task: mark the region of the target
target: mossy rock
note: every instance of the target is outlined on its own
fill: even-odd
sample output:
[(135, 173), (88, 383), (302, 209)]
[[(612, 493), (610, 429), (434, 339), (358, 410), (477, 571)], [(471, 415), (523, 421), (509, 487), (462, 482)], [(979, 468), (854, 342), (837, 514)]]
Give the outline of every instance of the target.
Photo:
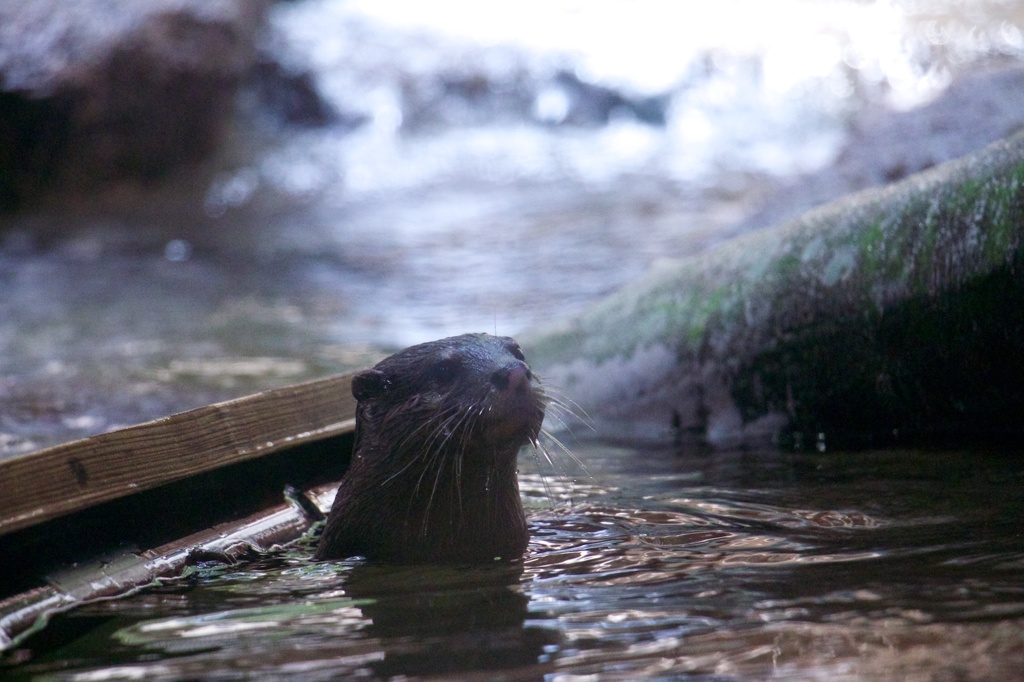
[(692, 259), (661, 265), (642, 279), (553, 330), (524, 337), (535, 366), (591, 416), (599, 433), (627, 438), (673, 438), (689, 432), (715, 444), (733, 444), (751, 439), (823, 434), (833, 442), (1015, 437), (1024, 432), (1024, 281), (1019, 277), (1024, 227), (1024, 133), (973, 154), (878, 190), (859, 193), (815, 210), (787, 224), (739, 238)]

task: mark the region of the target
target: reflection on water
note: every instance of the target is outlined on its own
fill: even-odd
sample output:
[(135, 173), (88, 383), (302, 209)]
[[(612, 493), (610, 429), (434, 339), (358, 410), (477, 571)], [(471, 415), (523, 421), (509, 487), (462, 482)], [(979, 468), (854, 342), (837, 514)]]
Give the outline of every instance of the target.
[(10, 673), (52, 679), (164, 679), (249, 676), (264, 679), (451, 675), (459, 678), (564, 679), (593, 674), (603, 679), (665, 678), (875, 680), (910, 679), (1012, 679), (1024, 661), (1024, 547), (1019, 520), (1024, 503), (1024, 467), (1018, 458), (962, 452), (783, 453), (762, 451), (704, 454), (585, 444), (575, 450), (592, 474), (577, 482), (549, 479), (550, 499), (535, 467), (524, 464), (521, 481), (534, 536), (524, 565), (468, 569), (376, 566), (361, 562), (311, 563), (309, 546), (300, 544), (252, 564), (201, 567), (186, 578), (128, 598), (91, 605), (58, 618), (19, 654), (25, 661)]

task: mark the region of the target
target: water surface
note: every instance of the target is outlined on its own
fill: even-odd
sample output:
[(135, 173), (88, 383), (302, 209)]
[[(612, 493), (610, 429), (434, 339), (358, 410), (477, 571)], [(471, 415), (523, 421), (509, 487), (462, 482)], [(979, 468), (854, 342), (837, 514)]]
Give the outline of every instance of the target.
[(162, 679), (320, 679), (449, 676), (464, 679), (574, 679), (595, 674), (600, 679), (694, 679), (949, 680), (1012, 679), (1024, 664), (1024, 534), (1019, 521), (1024, 505), (1024, 466), (1019, 457), (980, 452), (914, 451), (795, 453), (760, 451), (712, 453), (588, 444), (575, 448), (591, 475), (541, 477), (536, 466), (524, 460), (520, 477), (534, 539), (522, 567), (450, 568), (375, 566), (359, 560), (313, 563), (309, 544), (299, 544), (248, 564), (201, 566), (186, 577), (129, 597), (83, 607), (55, 619), (48, 629), (26, 643), (12, 677), (71, 680)]

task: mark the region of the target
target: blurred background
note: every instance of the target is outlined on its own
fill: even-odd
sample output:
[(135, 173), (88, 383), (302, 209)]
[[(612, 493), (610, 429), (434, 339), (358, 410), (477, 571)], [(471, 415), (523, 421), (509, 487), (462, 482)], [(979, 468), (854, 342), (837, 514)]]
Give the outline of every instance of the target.
[(469, 330), (512, 335), (558, 321), (637, 277), (657, 259), (694, 256), (736, 235), (774, 225), (832, 198), (895, 180), (970, 151), (1024, 127), (1024, 3), (1006, 0), (726, 0), (717, 3), (559, 0), (481, 3), (458, 0), (161, 1), (129, 3), (113, 14), (102, 0), (34, 1), (0, 9), (0, 456), (10, 456), (211, 402), (371, 364), (384, 350)]

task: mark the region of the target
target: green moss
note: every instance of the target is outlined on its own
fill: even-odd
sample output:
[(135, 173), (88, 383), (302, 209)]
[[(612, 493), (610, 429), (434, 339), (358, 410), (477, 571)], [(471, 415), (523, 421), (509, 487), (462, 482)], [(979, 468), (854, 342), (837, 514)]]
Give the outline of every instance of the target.
[(778, 259), (773, 269), (775, 277), (781, 281), (791, 281), (799, 276), (801, 268), (801, 258), (797, 254), (790, 252)]
[(857, 243), (863, 254), (872, 254), (882, 250), (885, 233), (882, 227), (881, 221), (875, 221), (860, 232)]

